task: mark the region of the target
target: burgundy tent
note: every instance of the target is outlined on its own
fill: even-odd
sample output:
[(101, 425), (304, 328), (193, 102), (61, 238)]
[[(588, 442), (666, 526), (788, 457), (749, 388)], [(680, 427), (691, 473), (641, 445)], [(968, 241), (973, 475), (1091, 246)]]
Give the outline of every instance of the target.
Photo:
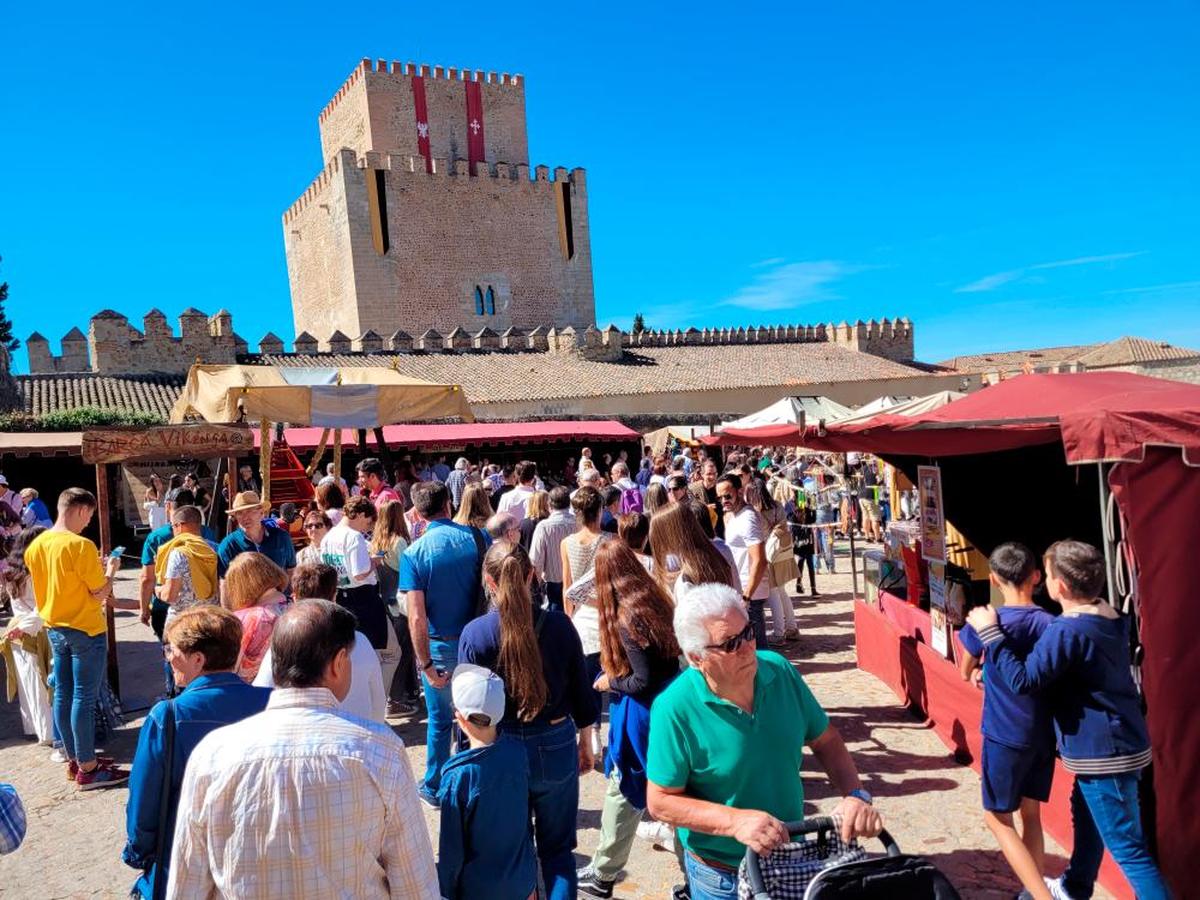
[[(938, 460), (944, 469), (947, 517), (984, 553), (1005, 538), (994, 521), (999, 518), (1012, 536), (1036, 527), (1057, 529), (1057, 537), (1086, 537), (1088, 525), (1110, 552), (1110, 595), (1136, 615), (1140, 631), (1140, 663), (1154, 754), (1155, 833), (1160, 864), (1179, 897), (1193, 886), (1200, 831), (1200, 717), (1194, 713), (1196, 684), (1200, 684), (1200, 657), (1194, 643), (1196, 588), (1191, 582), (1200, 533), (1200, 386), (1117, 372), (1111, 373), (1033, 374), (1014, 377), (918, 417), (900, 418), (883, 414), (861, 424), (807, 428), (803, 445), (816, 450), (874, 452), (907, 469), (927, 460)], [(1087, 510), (1097, 496), (1106, 508), (1102, 515)], [(1005, 519), (1003, 507), (1020, 513)]]
[(795, 446), (801, 444), (802, 432), (798, 425), (789, 423), (766, 425), (742, 429), (726, 428), (718, 433), (701, 437), (700, 442), (708, 446)]

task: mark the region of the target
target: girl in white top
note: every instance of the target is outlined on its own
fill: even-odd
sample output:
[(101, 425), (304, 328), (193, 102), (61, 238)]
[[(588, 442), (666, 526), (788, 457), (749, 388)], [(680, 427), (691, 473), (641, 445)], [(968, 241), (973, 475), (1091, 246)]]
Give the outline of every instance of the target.
[(167, 524), (168, 519), (166, 509), (164, 488), (161, 477), (153, 473), (150, 477), (150, 485), (145, 491), (143, 507), (147, 512), (149, 528), (153, 531)]
[(599, 530), (602, 499), (598, 491), (590, 487), (584, 487), (577, 490), (571, 500), (571, 505), (581, 529), (563, 540), (560, 548), (563, 572), (564, 607), (579, 633), (585, 656), (598, 658), (600, 650), (598, 609), (595, 604), (594, 588), (583, 593), (577, 592), (575, 601), (566, 595), (574, 582), (582, 580), (592, 574), (596, 549), (609, 535)]
[(46, 656), (36, 650), (37, 644), (47, 641), (43, 621), (38, 615), (30, 576), (24, 562), (24, 552), (34, 538), (47, 529), (36, 526), (21, 532), (15, 541), (4, 576), (4, 589), (10, 601), (13, 613), (4, 636), (9, 642), (16, 671), (17, 688), (23, 732), (35, 736), (40, 743), (50, 745), (53, 741), (53, 720), (46, 677), (41, 661)]

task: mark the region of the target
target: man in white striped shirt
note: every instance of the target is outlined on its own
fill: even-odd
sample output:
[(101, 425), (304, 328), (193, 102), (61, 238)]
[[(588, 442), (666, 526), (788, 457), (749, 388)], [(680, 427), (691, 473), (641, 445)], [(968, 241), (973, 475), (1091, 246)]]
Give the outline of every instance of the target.
[(563, 575), (560, 545), (566, 537), (578, 530), (578, 525), (570, 509), (570, 492), (566, 487), (560, 486), (550, 490), (548, 501), (551, 514), (536, 525), (530, 543), (530, 558), (535, 570), (545, 585), (548, 606), (562, 610), (563, 606)]
[(264, 712), (209, 733), (192, 752), (181, 790), (167, 897), (189, 900), (219, 896), (276, 900), (287, 897), (438, 898), (440, 893), (434, 859), (403, 742), (385, 725), (357, 718), (337, 708), (351, 685), (350, 651), (354, 644), (356, 623), (353, 614), (326, 600), (301, 600), (280, 618), (272, 635), (272, 666), (276, 687)]

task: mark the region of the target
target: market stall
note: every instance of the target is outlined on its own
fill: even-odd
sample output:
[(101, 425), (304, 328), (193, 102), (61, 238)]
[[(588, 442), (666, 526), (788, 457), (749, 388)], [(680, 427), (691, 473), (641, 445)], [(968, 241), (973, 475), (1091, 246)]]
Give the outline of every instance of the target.
[[(904, 418), (885, 412), (869, 421), (807, 429), (804, 444), (817, 450), (874, 452), (921, 484), (922, 469), (936, 470), (942, 520), (952, 520), (967, 540), (985, 554), (1003, 540), (1019, 540), (1039, 551), (1055, 539), (1071, 536), (1103, 546), (1109, 563), (1108, 595), (1117, 608), (1133, 618), (1138, 639), (1130, 660), (1141, 679), (1153, 749), (1153, 803), (1146, 805), (1163, 871), (1182, 896), (1195, 867), (1192, 858), (1200, 842), (1200, 820), (1192, 813), (1200, 797), (1200, 719), (1192, 715), (1194, 686), (1200, 679), (1200, 657), (1191, 652), (1192, 561), (1200, 530), (1200, 387), (1126, 373), (1024, 374), (926, 413)], [(977, 760), (980, 695), (959, 680), (953, 667), (954, 639), (942, 625), (942, 650), (934, 649), (939, 615), (929, 615), (928, 640), (923, 639), (921, 610), (889, 615), (889, 607), (904, 600), (881, 591), (878, 605), (855, 602), (858, 665), (887, 681), (902, 698), (924, 711), (948, 746)], [(1064, 777), (1059, 779), (1045, 818), (1049, 832), (1069, 847), (1071, 835)], [(1124, 880), (1108, 861), (1101, 878), (1111, 890), (1130, 896)]]
[(404, 376), (389, 367), (314, 368), (235, 365), (193, 365), (180, 397), (172, 409), (171, 422), (182, 422), (192, 415), (210, 422), (259, 422), (258, 447), (263, 500), (269, 502), (273, 456), (270, 435), (275, 423), (318, 427), (324, 430), (306, 474), (314, 472), (326, 448), (332, 445), (334, 465), (340, 471), (344, 430), (374, 430), (379, 444), (387, 446), (382, 427), (404, 421), (455, 418), (470, 422), (475, 419), (459, 385), (438, 384)]

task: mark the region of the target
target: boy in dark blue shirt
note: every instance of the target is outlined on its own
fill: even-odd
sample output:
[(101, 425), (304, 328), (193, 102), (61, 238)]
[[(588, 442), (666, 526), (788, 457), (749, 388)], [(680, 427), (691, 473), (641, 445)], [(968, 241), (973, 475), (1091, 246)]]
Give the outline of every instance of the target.
[(438, 872), (442, 896), (451, 900), (486, 897), (498, 900), (526, 900), (536, 895), (537, 869), (530, 831), (528, 761), (523, 745), (515, 741), (497, 742), (497, 726), (505, 714), (504, 680), (487, 668), (463, 662), (456, 667), (450, 684), (455, 720), (469, 739), (470, 748), (451, 757), (442, 769), (438, 800), (441, 808)]
[(992, 672), (1018, 694), (1054, 689), (1048, 694), (1064, 767), (1076, 775), (1071, 799), (1075, 846), (1063, 878), (1048, 882), (1053, 898), (1090, 899), (1105, 847), (1141, 900), (1166, 900), (1169, 892), (1149, 852), (1141, 821), (1138, 792), (1139, 772), (1152, 760), (1148, 732), (1130, 667), (1128, 621), (1099, 597), (1106, 577), (1103, 554), (1086, 543), (1069, 540), (1053, 543), (1044, 556), (1048, 594), (1063, 605), (1063, 613), (1048, 626), (1030, 653), (1024, 659), (990, 607), (974, 609), (968, 617), (987, 649)]
[[(1008, 863), (1034, 900), (1048, 900), (1052, 896), (1043, 880), (1044, 842), (1039, 806), (1048, 800), (1054, 771), (1054, 734), (1047, 704), (1041, 697), (1017, 694), (999, 677), (987, 679), (983, 708), (982, 795), (985, 822), (995, 836)], [(1041, 578), (1035, 555), (1021, 543), (1005, 543), (996, 548), (989, 558), (990, 578), (1005, 600), (997, 615), (1014, 648), (1023, 656), (1030, 651), (1054, 617), (1033, 603), (1033, 592)], [(966, 653), (959, 667), (964, 680), (977, 679), (985, 648), (974, 628), (967, 623), (958, 636)], [(1021, 833), (1016, 830), (1013, 813), (1020, 809)]]

